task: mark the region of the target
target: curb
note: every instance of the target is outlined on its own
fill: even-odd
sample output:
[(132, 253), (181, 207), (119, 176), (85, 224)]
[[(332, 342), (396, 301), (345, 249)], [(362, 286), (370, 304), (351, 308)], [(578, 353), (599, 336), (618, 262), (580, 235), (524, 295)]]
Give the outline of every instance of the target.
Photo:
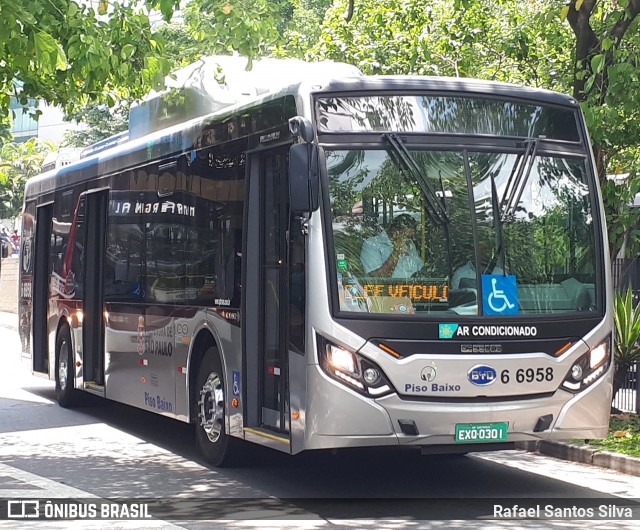
[(587, 445), (578, 445), (562, 442), (555, 442), (542, 440), (540, 441), (524, 442), (520, 444), (516, 444), (516, 448), (565, 460), (592, 465), (598, 467), (614, 470), (629, 475), (640, 476), (640, 458), (612, 452), (599, 449), (598, 447)]

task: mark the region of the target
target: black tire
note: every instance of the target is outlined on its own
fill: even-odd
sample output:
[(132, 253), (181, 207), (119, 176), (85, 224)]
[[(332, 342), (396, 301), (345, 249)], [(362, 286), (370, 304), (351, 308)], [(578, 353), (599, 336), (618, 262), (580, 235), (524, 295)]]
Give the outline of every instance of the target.
[(241, 461), (242, 441), (227, 435), (225, 427), (225, 393), (224, 376), (220, 359), (216, 348), (210, 347), (205, 353), (198, 372), (195, 399), (196, 443), (201, 454), (208, 463), (217, 467), (228, 467), (236, 465)]
[(67, 408), (71, 407), (75, 404), (77, 393), (74, 380), (75, 371), (73, 361), (73, 354), (70, 331), (68, 325), (63, 325), (60, 329), (56, 339), (55, 362), (55, 393), (58, 404), (62, 407)]

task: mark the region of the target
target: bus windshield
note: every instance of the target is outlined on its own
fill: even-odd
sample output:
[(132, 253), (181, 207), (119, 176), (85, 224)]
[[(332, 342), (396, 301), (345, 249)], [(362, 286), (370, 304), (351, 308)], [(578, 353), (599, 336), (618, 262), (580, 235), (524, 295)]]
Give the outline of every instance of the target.
[(335, 287), (341, 312), (376, 313), (407, 315), (454, 313), (461, 315), (503, 315), (595, 312), (601, 302), (596, 293), (596, 248), (594, 220), (586, 157), (547, 154), (538, 149), (537, 140), (524, 141), (516, 152), (490, 152), (467, 150), (433, 150), (409, 148), (395, 135), (389, 136), (378, 148), (327, 150), (327, 157), (336, 279)]

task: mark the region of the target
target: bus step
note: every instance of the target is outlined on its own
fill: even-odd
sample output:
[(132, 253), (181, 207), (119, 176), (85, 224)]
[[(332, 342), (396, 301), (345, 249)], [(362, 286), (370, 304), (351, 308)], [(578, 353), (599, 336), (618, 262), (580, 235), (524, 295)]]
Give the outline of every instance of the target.
[(91, 381), (87, 381), (89, 382), (84, 382), (83, 390), (84, 388), (84, 390), (97, 395), (104, 396), (105, 391), (104, 390), (104, 385), (101, 385)]
[(245, 440), (275, 449), (280, 451), (289, 453), (291, 449), (291, 443), (289, 438), (282, 434), (273, 432), (266, 429), (257, 427), (254, 428), (244, 427)]

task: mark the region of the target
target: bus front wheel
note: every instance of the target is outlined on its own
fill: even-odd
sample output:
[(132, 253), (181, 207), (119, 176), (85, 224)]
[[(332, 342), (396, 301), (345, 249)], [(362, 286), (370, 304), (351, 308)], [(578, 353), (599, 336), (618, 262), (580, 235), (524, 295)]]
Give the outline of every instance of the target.
[(239, 458), (241, 440), (230, 437), (225, 431), (225, 389), (222, 365), (217, 350), (212, 347), (206, 351), (198, 372), (196, 391), (196, 408), (197, 412), (196, 423), (196, 438), (198, 449), (208, 463), (218, 467), (223, 467), (236, 464)]
[(74, 370), (70, 331), (68, 325), (63, 325), (60, 329), (56, 341), (55, 388), (56, 398), (60, 406), (66, 408), (70, 407), (74, 404), (76, 393), (74, 385)]

